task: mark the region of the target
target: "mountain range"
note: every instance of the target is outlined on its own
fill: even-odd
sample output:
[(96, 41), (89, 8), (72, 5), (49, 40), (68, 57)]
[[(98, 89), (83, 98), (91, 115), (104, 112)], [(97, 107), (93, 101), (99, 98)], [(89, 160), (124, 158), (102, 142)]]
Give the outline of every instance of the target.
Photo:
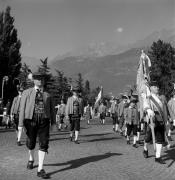
[[(66, 76), (76, 79), (78, 72), (82, 74), (84, 80), (89, 80), (91, 87), (103, 86), (105, 93), (109, 93), (115, 95), (127, 89), (129, 86), (134, 84), (136, 80), (137, 67), (141, 52), (141, 48), (147, 51), (150, 46), (159, 39), (163, 40), (165, 42), (170, 42), (175, 48), (175, 29), (168, 30), (164, 29), (164, 30), (154, 32), (148, 36), (134, 43), (122, 46), (113, 42), (108, 42), (94, 43), (89, 45), (85, 47), (80, 48), (72, 52), (69, 52), (63, 55), (58, 55), (53, 59), (49, 61), (49, 65), (53, 74), (55, 74), (56, 69), (63, 71)], [(40, 65), (40, 61), (34, 58), (29, 58), (25, 57), (21, 60), (30, 66), (32, 70), (36, 70), (36, 67)]]

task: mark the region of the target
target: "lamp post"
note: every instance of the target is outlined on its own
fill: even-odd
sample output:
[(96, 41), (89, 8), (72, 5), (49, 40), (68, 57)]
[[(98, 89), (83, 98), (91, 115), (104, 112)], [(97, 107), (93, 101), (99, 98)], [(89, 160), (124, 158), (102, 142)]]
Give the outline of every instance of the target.
[(8, 76), (4, 76), (2, 82), (2, 94), (1, 98), (3, 99), (4, 93), (4, 87), (5, 81), (6, 83), (9, 79)]

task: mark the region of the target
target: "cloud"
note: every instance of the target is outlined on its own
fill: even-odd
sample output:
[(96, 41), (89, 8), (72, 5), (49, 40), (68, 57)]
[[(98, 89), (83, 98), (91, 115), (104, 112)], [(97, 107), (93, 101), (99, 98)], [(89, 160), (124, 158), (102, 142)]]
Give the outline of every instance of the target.
[(123, 32), (123, 28), (122, 27), (118, 27), (120, 28), (117, 28), (115, 32), (122, 33)]

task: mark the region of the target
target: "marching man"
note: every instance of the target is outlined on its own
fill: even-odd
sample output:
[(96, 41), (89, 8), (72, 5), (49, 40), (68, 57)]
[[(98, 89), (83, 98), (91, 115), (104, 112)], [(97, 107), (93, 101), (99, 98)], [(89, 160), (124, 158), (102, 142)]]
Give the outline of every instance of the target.
[(18, 127), (19, 121), (19, 117), (20, 103), (23, 90), (21, 87), (18, 91), (18, 95), (13, 99), (13, 103), (12, 104), (10, 114), (12, 120), (13, 118), (14, 122), (17, 136), (17, 145), (19, 146), (23, 145), (21, 143), (22, 130), (24, 130), (20, 127)]
[(53, 124), (53, 111), (52, 100), (51, 95), (44, 91), (44, 79), (43, 75), (39, 73), (35, 73), (34, 75), (33, 73), (33, 78), (35, 86), (24, 91), (21, 98), (19, 117), (19, 127), (25, 127), (26, 131), (27, 138), (26, 145), (29, 151), (29, 159), (27, 165), (27, 169), (30, 169), (29, 170), (34, 168), (33, 163), (34, 165), (34, 151), (36, 143), (36, 139), (38, 135), (39, 144), (38, 159), (38, 167), (37, 176), (42, 178), (45, 179), (49, 177), (48, 175), (43, 168), (43, 165), (45, 157), (46, 152), (48, 152), (49, 144), (49, 132), (50, 124)]
[(141, 95), (143, 99), (143, 108), (146, 115), (147, 123), (147, 128), (145, 136), (144, 145), (144, 149), (143, 154), (146, 159), (148, 156), (148, 150), (147, 143), (151, 141), (151, 136), (152, 138), (155, 149), (155, 162), (162, 164), (166, 163), (161, 159), (161, 153), (162, 147), (165, 142), (165, 125), (168, 119), (167, 110), (166, 106), (165, 101), (163, 101), (159, 95), (159, 87), (157, 82), (155, 81), (150, 81), (149, 85), (150, 87), (150, 94), (148, 97), (144, 91)]
[(70, 141), (73, 141), (73, 136), (75, 132), (75, 144), (79, 144), (78, 137), (80, 129), (80, 120), (83, 114), (83, 107), (82, 100), (78, 95), (79, 89), (75, 87), (75, 88), (72, 89), (73, 94), (72, 96), (68, 98), (66, 108), (66, 119), (69, 119), (70, 123)]
[(119, 126), (118, 117), (118, 105), (117, 100), (118, 99), (114, 98), (112, 103), (111, 106), (111, 114), (113, 121), (113, 131), (116, 132), (118, 131), (118, 124)]

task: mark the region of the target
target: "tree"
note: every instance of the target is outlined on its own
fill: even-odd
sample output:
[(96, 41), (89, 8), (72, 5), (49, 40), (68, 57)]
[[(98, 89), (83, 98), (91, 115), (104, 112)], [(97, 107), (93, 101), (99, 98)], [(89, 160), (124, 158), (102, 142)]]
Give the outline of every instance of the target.
[(41, 64), (38, 69), (38, 73), (39, 71), (44, 77), (44, 87), (48, 92), (52, 92), (51, 91), (53, 87), (53, 82), (54, 80), (51, 73), (50, 72), (50, 68), (48, 66), (48, 57), (43, 60), (41, 59), (40, 58)]
[[(8, 97), (8, 99), (12, 100), (15, 95), (16, 95), (15, 86), (13, 83), (15, 78), (17, 77), (20, 72), (21, 64), (21, 55), (20, 53), (21, 43), (17, 35), (17, 29), (15, 29), (14, 24), (14, 18), (10, 15), (11, 9), (12, 8), (8, 7), (7, 7), (5, 12), (2, 11), (0, 14), (0, 85), (2, 85), (2, 80), (4, 76), (8, 76), (8, 81), (5, 86), (4, 89), (4, 101), (6, 102)], [(0, 93), (2, 94), (1, 87), (0, 89)]]
[(90, 83), (87, 79), (85, 82), (85, 84), (84, 91), (87, 96), (90, 92)]
[(175, 82), (175, 50), (171, 45), (170, 43), (166, 43), (161, 40), (157, 40), (159, 41), (153, 43), (149, 52), (149, 56), (151, 60), (152, 65), (151, 70), (151, 79), (156, 79), (158, 82), (160, 86), (160, 90), (161, 94), (164, 94), (168, 99), (173, 86), (173, 83), (171, 82)]
[(18, 78), (20, 81), (20, 85), (25, 89), (27, 89), (28, 85), (28, 77), (29, 73), (32, 73), (29, 67), (26, 63), (24, 63), (21, 68), (21, 72), (18, 76)]
[(84, 94), (84, 90), (83, 85), (84, 87), (82, 75), (81, 73), (78, 73), (78, 79), (76, 81), (76, 85), (79, 90)]
[(53, 95), (57, 100), (59, 103), (61, 100), (62, 99), (65, 101), (67, 101), (67, 99), (70, 95), (70, 87), (72, 86), (70, 86), (68, 78), (64, 75), (64, 72), (57, 70), (56, 69), (57, 74), (54, 78), (54, 82), (53, 84), (54, 86), (52, 90), (53, 91)]

